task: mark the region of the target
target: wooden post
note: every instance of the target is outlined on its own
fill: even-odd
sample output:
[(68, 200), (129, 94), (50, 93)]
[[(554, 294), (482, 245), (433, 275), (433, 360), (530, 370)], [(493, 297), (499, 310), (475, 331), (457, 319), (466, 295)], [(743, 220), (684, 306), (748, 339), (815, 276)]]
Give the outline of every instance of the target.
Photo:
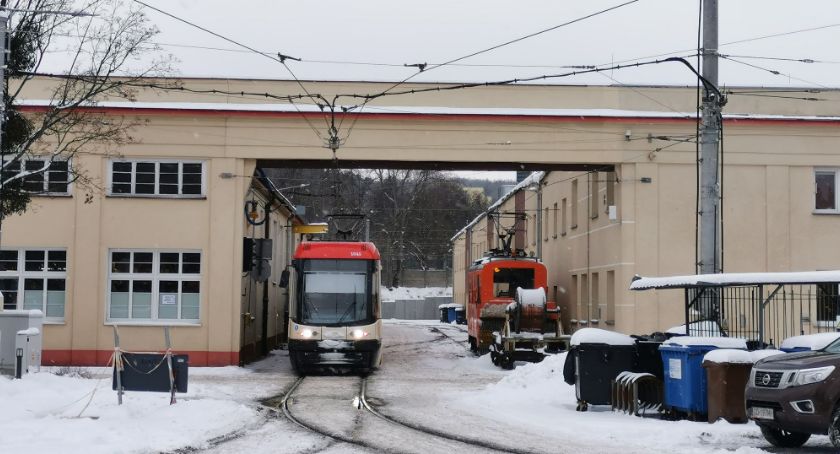
[(170, 386), (170, 405), (176, 403), (175, 393), (174, 374), (172, 363), (171, 340), (170, 335), (170, 331), (167, 325), (164, 329), (165, 341), (167, 350), (165, 354), (167, 363), (169, 376)]
[(116, 381), (118, 400), (118, 405), (122, 405), (123, 401), (122, 397), (123, 395), (123, 390), (121, 378), (122, 366), (122, 362), (120, 350), (120, 340), (117, 325), (113, 325), (114, 341), (115, 348), (114, 349), (114, 370)]

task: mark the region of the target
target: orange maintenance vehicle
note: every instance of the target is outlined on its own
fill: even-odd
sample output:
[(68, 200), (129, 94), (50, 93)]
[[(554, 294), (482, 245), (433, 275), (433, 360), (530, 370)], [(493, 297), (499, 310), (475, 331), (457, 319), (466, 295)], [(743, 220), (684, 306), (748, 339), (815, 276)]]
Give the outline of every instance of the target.
[(562, 332), (560, 314), (556, 302), (547, 301), (547, 271), (545, 265), (537, 258), (527, 257), (524, 251), (511, 251), (510, 243), (513, 231), (500, 236), (504, 247), (492, 250), (484, 257), (474, 262), (467, 272), (467, 315), (470, 349), (479, 354), (490, 352), (493, 363), (507, 369), (512, 368), (514, 361), (540, 362), (546, 353), (553, 353), (567, 349), (570, 336)]

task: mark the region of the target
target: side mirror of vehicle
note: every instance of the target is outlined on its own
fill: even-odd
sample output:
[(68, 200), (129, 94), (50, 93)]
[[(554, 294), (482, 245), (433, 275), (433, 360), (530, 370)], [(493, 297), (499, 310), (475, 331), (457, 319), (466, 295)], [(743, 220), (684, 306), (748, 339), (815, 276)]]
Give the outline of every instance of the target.
[(290, 272), (288, 269), (282, 271), (280, 276), (279, 287), (284, 288), (288, 288), (289, 281), (290, 277)]

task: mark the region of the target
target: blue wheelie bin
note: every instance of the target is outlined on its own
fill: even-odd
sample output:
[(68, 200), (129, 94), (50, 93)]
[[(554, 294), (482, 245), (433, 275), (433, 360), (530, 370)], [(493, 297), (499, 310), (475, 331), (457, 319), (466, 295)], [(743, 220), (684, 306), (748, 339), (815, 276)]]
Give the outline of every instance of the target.
[(455, 320), (457, 324), (466, 325), (467, 323), (465, 308), (462, 306), (460, 307), (455, 308)]
[(675, 337), (660, 346), (659, 350), (662, 357), (664, 372), (664, 408), (673, 415), (684, 415), (690, 418), (702, 418), (708, 413), (707, 398), (707, 386), (706, 373), (702, 366), (704, 356), (707, 352), (720, 348), (730, 348), (746, 350), (746, 340), (734, 338), (723, 338)]

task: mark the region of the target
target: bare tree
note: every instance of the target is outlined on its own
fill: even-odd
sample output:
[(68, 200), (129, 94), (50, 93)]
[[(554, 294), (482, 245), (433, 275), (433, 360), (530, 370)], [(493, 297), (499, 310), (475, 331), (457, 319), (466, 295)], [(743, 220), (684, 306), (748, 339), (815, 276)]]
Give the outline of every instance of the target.
[(417, 215), (424, 202), (424, 194), (433, 183), (442, 179), (440, 172), (421, 170), (388, 170), (378, 169), (372, 173), (378, 190), (374, 196), (374, 209), (383, 213), (379, 217), (378, 233), (383, 237), (384, 254), (389, 257), (389, 262), (384, 267), (387, 272), (385, 283), (391, 286), (399, 286), (404, 263), (408, 256), (418, 257), (422, 251), (415, 242), (410, 241), (416, 225), (424, 221)]
[[(104, 100), (133, 100), (144, 78), (163, 75), (170, 71), (170, 60), (167, 56), (156, 57), (158, 48), (151, 41), (158, 31), (150, 23), (140, 7), (133, 3), (119, 0), (21, 0), (8, 2), (3, 0), (2, 4), (10, 13), (8, 70), (4, 82), (5, 104), (0, 181), (0, 216), (25, 211), (33, 187), (26, 182), (43, 181), (43, 174), (53, 168), (67, 168), (69, 178), (90, 189), (96, 186), (71, 160), (79, 152), (110, 154), (119, 146), (133, 141), (128, 130), (136, 124), (136, 120), (107, 115), (95, 107)], [(23, 99), (21, 94), (36, 81), (46, 84), (46, 89), (38, 86), (39, 99)], [(54, 68), (57, 58), (63, 70), (45, 74), (42, 69), (50, 59)], [(92, 15), (83, 17), (73, 15), (74, 11)]]

